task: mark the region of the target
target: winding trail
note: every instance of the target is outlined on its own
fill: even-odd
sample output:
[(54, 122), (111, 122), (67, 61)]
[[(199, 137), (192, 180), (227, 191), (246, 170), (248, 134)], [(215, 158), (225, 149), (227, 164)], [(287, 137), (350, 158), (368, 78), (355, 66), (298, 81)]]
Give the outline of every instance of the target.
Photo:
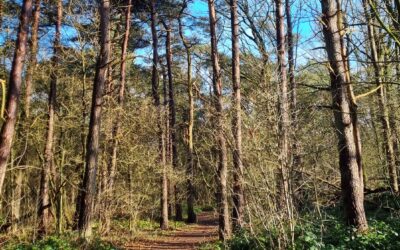
[(200, 245), (218, 240), (218, 221), (216, 215), (211, 212), (205, 212), (198, 214), (198, 223), (196, 224), (188, 225), (180, 229), (168, 232), (167, 234), (152, 236), (141, 236), (134, 242), (130, 243), (125, 246), (126, 249), (145, 250), (190, 250), (197, 249)]

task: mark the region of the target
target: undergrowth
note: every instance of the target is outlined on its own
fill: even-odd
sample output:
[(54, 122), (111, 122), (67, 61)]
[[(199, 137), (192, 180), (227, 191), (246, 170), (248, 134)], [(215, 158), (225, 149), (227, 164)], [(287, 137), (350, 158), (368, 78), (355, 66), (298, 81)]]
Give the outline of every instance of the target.
[[(314, 250), (373, 250), (377, 249), (384, 250), (396, 250), (400, 249), (400, 235), (399, 198), (388, 194), (380, 194), (376, 195), (371, 195), (366, 202), (366, 210), (369, 220), (369, 229), (363, 233), (357, 233), (355, 229), (345, 225), (341, 216), (341, 210), (338, 208), (327, 208), (322, 210), (324, 214), (317, 219), (319, 217), (312, 213), (302, 214), (296, 225), (294, 234), (295, 238), (294, 244), (287, 248)], [(243, 231), (236, 234), (232, 239), (228, 241), (226, 247), (233, 250), (253, 250), (276, 249), (278, 245), (278, 234), (272, 231), (260, 233), (256, 235), (252, 235), (247, 231)], [(287, 239), (290, 236), (286, 235)]]

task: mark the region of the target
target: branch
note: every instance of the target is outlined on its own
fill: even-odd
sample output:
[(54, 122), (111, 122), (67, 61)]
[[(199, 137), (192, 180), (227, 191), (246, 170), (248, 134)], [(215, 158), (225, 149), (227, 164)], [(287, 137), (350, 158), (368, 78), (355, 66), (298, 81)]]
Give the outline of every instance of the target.
[(379, 85), (379, 86), (365, 93), (359, 95), (355, 97), (355, 100), (357, 100), (361, 98), (369, 95), (372, 94), (378, 90), (382, 87), (382, 84)]

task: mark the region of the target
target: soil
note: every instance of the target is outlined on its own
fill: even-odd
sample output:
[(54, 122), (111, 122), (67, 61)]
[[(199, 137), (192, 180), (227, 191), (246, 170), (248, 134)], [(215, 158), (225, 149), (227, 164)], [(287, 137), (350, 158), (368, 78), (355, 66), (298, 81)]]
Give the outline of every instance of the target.
[(182, 228), (155, 236), (150, 234), (138, 237), (134, 242), (130, 243), (125, 246), (126, 249), (145, 250), (188, 250), (197, 249), (204, 244), (214, 242), (218, 240), (218, 221), (216, 215), (211, 212), (205, 212), (198, 214), (198, 224), (190, 224)]

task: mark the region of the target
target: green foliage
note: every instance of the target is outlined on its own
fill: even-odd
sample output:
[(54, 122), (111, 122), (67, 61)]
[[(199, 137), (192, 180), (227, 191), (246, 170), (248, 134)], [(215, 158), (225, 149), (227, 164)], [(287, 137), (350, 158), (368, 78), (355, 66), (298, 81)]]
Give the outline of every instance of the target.
[(333, 219), (321, 225), (308, 223), (297, 227), (296, 230), (296, 238), (295, 243), (296, 249), (348, 249), (352, 250), (385, 249), (400, 249), (399, 235), (398, 232), (400, 224), (397, 220), (389, 221), (379, 221), (373, 220), (369, 222), (370, 226), (368, 231), (363, 233), (357, 233), (355, 229), (345, 226), (341, 221)]
[(137, 228), (140, 230), (155, 230), (159, 228), (159, 224), (153, 221), (149, 220), (138, 220), (137, 223)]
[(226, 249), (226, 248), (223, 243), (224, 242), (218, 241), (217, 242), (209, 243), (203, 244), (205, 245), (200, 246), (199, 250), (221, 250)]
[(117, 250), (117, 248), (110, 243), (102, 240), (99, 238), (94, 238), (92, 241), (88, 242), (81, 240), (75, 240), (77, 239), (72, 237), (54, 236), (50, 236), (38, 241), (30, 244), (28, 243), (23, 243), (16, 245), (11, 245), (5, 248), (11, 250), (76, 250), (80, 249), (95, 250)]
[[(90, 242), (86, 247), (86, 249), (93, 250), (117, 250), (118, 248), (114, 246), (110, 243), (102, 240), (100, 238), (96, 238)], [(81, 247), (76, 248), (79, 249), (81, 249)]]
[(51, 236), (36, 242), (32, 244), (26, 244), (26, 243), (15, 246), (10, 246), (9, 249), (22, 250), (71, 250), (76, 248), (73, 248), (68, 240), (54, 236)]
[(255, 236), (244, 230), (235, 234), (235, 235), (228, 243), (229, 249), (236, 250), (256, 250), (271, 249), (273, 245), (273, 242), (271, 241), (272, 237), (268, 237), (267, 234)]
[[(324, 249), (325, 250), (372, 250), (376, 249), (389, 250), (395, 250), (400, 249), (400, 243), (399, 239), (400, 221), (395, 219), (384, 221), (371, 220), (369, 223), (370, 226), (368, 231), (363, 233), (357, 233), (355, 229), (344, 225), (341, 220), (336, 217), (330, 217), (322, 223), (320, 221), (313, 223), (309, 221), (297, 225), (295, 229), (295, 240), (294, 245), (295, 249), (314, 250)], [(228, 248), (234, 250), (252, 250), (273, 249), (276, 244), (278, 235), (270, 232), (266, 232), (258, 235), (250, 235), (246, 230), (235, 235), (227, 244)]]

